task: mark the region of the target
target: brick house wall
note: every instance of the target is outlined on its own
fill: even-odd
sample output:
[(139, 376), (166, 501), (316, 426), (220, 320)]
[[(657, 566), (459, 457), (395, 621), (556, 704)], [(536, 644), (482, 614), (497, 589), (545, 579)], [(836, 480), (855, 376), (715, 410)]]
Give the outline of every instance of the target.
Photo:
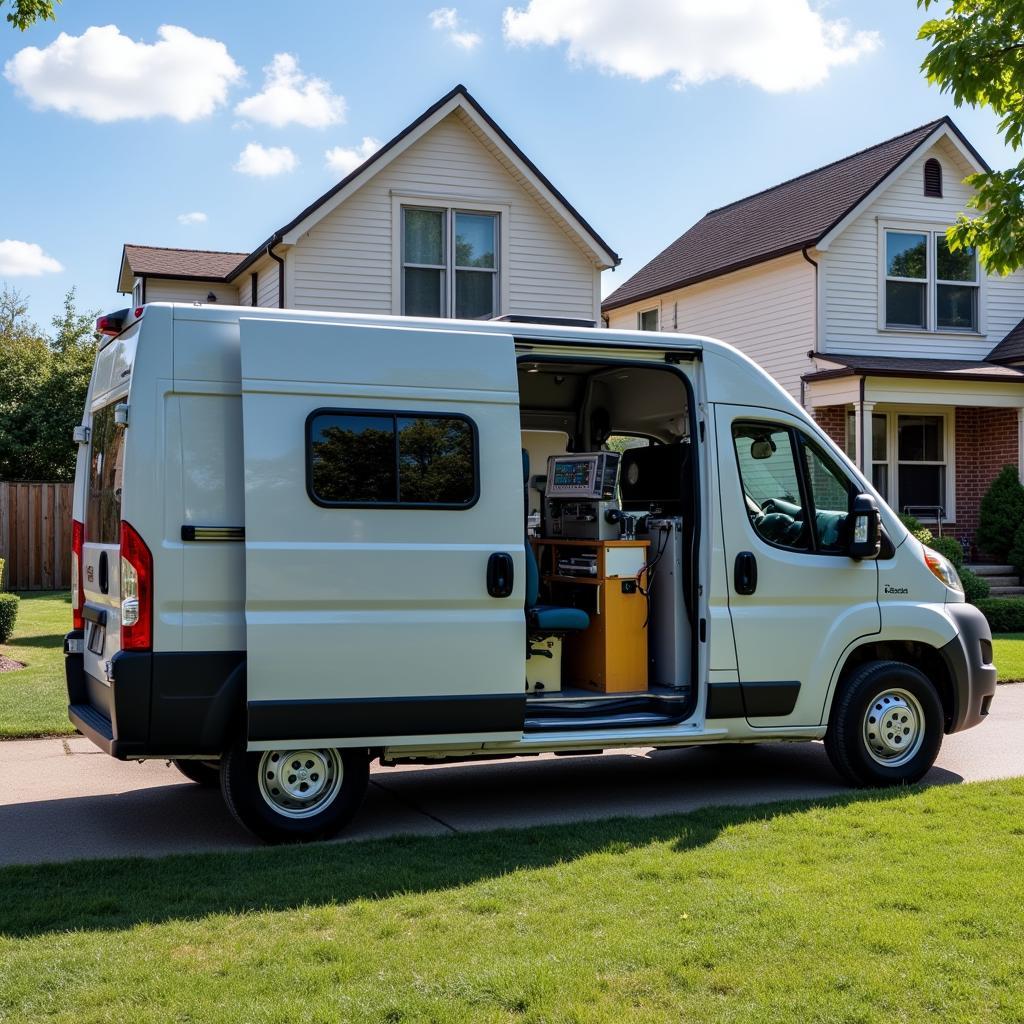
[(956, 505), (957, 511), (956, 537), (972, 545), (977, 527), (980, 502), (991, 483), (1006, 464), (1017, 466), (1019, 457), (1018, 416), (1016, 409), (956, 407), (955, 412)]
[(846, 405), (834, 405), (830, 406), (819, 407), (814, 410), (814, 418), (818, 424), (839, 447), (845, 449), (846, 421)]

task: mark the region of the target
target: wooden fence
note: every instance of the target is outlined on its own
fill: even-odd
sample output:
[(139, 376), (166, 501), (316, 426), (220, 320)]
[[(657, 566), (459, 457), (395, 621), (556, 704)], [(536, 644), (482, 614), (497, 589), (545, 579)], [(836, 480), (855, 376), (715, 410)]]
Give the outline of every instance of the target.
[(0, 482), (0, 557), (6, 561), (2, 588), (6, 590), (34, 590), (69, 589), (71, 585), (70, 559), (71, 555), (72, 483), (10, 483)]

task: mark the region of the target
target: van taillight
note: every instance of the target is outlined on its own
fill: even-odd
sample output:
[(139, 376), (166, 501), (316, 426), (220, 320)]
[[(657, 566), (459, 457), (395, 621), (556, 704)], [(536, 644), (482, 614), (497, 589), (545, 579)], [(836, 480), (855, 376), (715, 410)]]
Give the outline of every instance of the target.
[(83, 610), (84, 606), (84, 593), (82, 573), (82, 559), (84, 539), (84, 523), (73, 519), (72, 530), (72, 544), (71, 565), (73, 628), (77, 630), (84, 628)]
[(120, 533), (121, 650), (150, 650), (152, 646), (153, 587), (152, 557), (148, 548), (135, 530), (128, 522), (122, 521)]

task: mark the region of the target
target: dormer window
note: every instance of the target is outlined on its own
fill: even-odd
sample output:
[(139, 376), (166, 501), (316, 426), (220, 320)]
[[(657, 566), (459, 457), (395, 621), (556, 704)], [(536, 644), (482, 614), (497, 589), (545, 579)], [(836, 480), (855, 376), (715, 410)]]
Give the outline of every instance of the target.
[(941, 165), (937, 159), (933, 158), (929, 158), (925, 163), (924, 168), (924, 196), (929, 197), (942, 198), (943, 194), (942, 187), (942, 170)]

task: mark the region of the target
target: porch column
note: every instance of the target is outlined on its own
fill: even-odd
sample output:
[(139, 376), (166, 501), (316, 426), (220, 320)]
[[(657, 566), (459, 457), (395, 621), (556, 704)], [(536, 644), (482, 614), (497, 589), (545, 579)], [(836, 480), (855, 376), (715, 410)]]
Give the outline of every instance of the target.
[(872, 432), (872, 414), (875, 403), (871, 401), (858, 402), (854, 403), (855, 419), (855, 462), (858, 467), (867, 478), (871, 480)]

